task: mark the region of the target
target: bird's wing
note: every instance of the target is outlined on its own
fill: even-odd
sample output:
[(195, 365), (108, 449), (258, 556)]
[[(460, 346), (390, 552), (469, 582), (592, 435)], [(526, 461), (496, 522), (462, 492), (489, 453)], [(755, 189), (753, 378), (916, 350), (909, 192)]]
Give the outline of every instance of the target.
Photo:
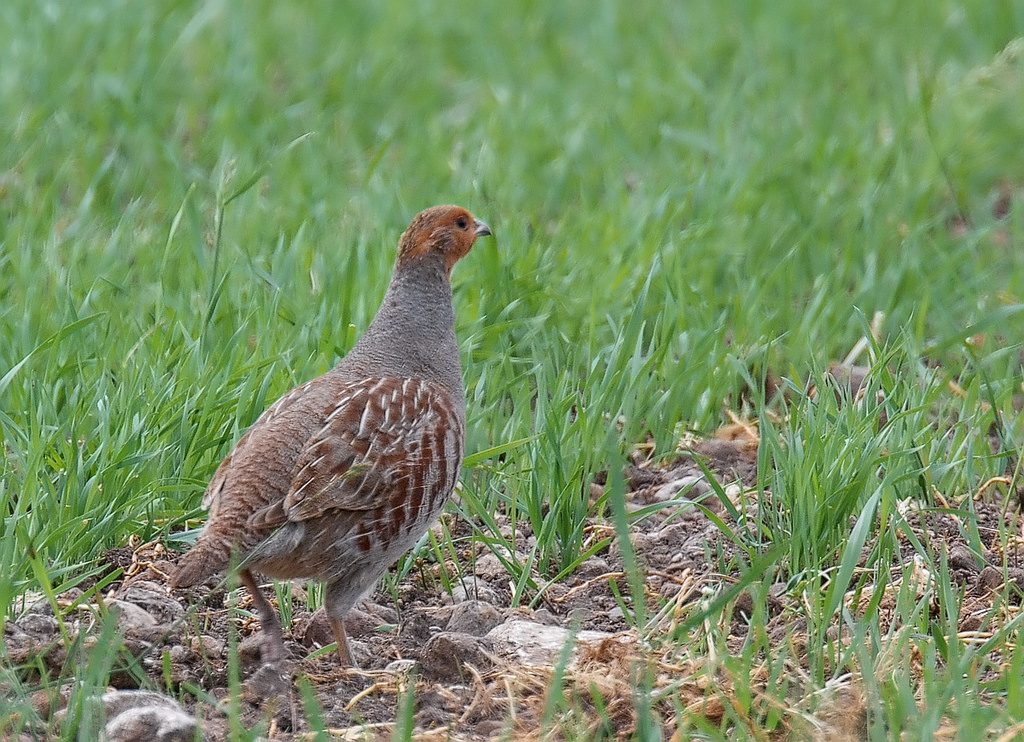
[(211, 519), (215, 516), (221, 495), (231, 477), (233, 464), (240, 456), (244, 458), (249, 442), (264, 429), (272, 427), (277, 419), (297, 402), (302, 400), (307, 391), (319, 379), (314, 379), (296, 387), (281, 397), (261, 414), (236, 443), (222, 461), (212, 477), (204, 493), (202, 507), (209, 509)]
[(251, 520), (269, 528), (290, 521), (310, 520), (332, 510), (369, 511), (386, 505), (397, 497), (406, 498), (415, 506), (425, 497), (447, 496), (455, 485), (461, 464), (465, 424), (451, 396), (439, 385), (418, 380), (387, 377), (368, 379), (346, 385), (326, 415), (324, 424), (308, 441), (297, 462), (290, 490), (283, 500), (253, 515)]

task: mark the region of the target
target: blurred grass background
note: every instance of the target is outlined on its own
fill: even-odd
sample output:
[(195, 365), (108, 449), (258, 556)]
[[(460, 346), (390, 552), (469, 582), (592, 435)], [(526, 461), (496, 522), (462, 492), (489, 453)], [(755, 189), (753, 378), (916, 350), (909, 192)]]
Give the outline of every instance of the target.
[(971, 411), (980, 398), (1011, 416), (1021, 382), (1024, 279), (1024, 4), (1006, 1), (821, 4), (802, 2), (400, 3), (93, 0), (89, 2), (6, 0), (0, 11), (0, 301), (0, 612), (38, 583), (37, 559), (56, 584), (77, 579), (107, 548), (177, 530), (197, 509), (206, 480), (233, 441), (279, 393), (331, 367), (366, 326), (384, 290), (400, 232), (417, 211), (434, 203), (459, 202), (492, 224), (497, 239), (482, 241), (453, 275), (469, 402), (469, 452), (520, 440), (500, 469), (476, 471), (469, 515), (515, 504), (548, 530), (540, 565), (551, 575), (577, 559), (590, 479), (650, 433), (660, 456), (671, 452), (682, 429), (711, 432), (742, 406), (749, 383), (771, 372), (800, 384), (853, 347), (876, 312), (883, 313), (880, 343), (966, 389), (964, 407), (941, 418), (967, 420), (964, 466), (941, 474), (944, 491), (964, 493), (1006, 464), (986, 451), (987, 418)]

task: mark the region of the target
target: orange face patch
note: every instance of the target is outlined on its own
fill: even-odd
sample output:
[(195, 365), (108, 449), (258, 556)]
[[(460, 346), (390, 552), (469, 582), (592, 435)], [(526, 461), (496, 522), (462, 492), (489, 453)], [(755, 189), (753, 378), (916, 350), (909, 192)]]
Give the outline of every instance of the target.
[(491, 233), (487, 225), (474, 218), (468, 210), (458, 206), (450, 205), (434, 207), (426, 210), (415, 217), (401, 238), (398, 255), (398, 264), (433, 253), (442, 255), (449, 275), (456, 262), (468, 253), (478, 236)]

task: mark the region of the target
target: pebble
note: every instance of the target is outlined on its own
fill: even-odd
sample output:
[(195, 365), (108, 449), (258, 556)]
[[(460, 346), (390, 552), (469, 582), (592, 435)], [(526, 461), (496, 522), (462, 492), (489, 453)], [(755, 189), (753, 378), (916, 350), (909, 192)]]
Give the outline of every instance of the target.
[(653, 502), (665, 502), (677, 499), (681, 496), (686, 497), (690, 495), (692, 490), (702, 479), (702, 477), (691, 475), (687, 475), (672, 481), (657, 488), (649, 499)]
[(59, 629), (59, 625), (56, 619), (52, 615), (39, 612), (33, 612), (31, 608), (28, 613), (17, 622), (17, 625), (22, 631), (35, 639), (44, 641), (49, 640), (57, 634)]
[(446, 632), (463, 633), (478, 636), (482, 636), (501, 623), (502, 619), (500, 612), (490, 603), (477, 600), (468, 600), (455, 605), (445, 628)]
[(960, 572), (967, 572), (973, 574), (979, 571), (978, 566), (971, 551), (964, 544), (955, 544), (950, 548), (948, 560), (949, 567), (953, 570)]
[[(301, 641), (306, 647), (325, 646), (335, 641), (326, 613), (322, 608), (312, 613), (304, 623), (303, 632), (301, 637)], [(346, 623), (346, 629), (348, 629), (347, 622)]]
[(14, 622), (8, 622), (4, 624), (3, 635), (3, 641), (6, 652), (6, 661), (11, 665), (21, 665), (26, 663), (33, 652), (33, 648), (38, 644), (38, 640), (35, 639)]
[(497, 602), (497, 596), (495, 592), (486, 581), (477, 578), (473, 576), (468, 576), (460, 579), (452, 589), (451, 600), (457, 604), (470, 600), (485, 601), (493, 604)]
[(238, 654), (244, 661), (249, 662), (258, 661), (260, 657), (263, 646), (263, 636), (261, 631), (242, 638), (238, 645)]
[(381, 625), (386, 625), (397, 626), (399, 622), (400, 618), (398, 611), (392, 606), (367, 601), (364, 605), (365, 610), (378, 618)]
[(613, 571), (607, 561), (601, 557), (593, 556), (582, 562), (573, 575), (583, 582), (595, 578)]
[(267, 663), (262, 665), (243, 682), (243, 697), (252, 702), (260, 702), (273, 698), (285, 695), (292, 686), (292, 666), (287, 662), (271, 664)]
[(507, 574), (507, 571), (498, 556), (493, 553), (488, 552), (477, 557), (474, 564), (474, 572), (476, 576), (489, 580), (495, 579)]
[(108, 691), (102, 697), (107, 719), (104, 738), (108, 742), (186, 742), (197, 738), (195, 718), (189, 714), (173, 699), (155, 692), (138, 690)]
[[(496, 627), (484, 637), (491, 641), (497, 650), (512, 655), (522, 664), (535, 667), (550, 667), (557, 659), (572, 635), (570, 631), (561, 627), (541, 624), (533, 621), (513, 620)], [(597, 643), (616, 635), (607, 632), (584, 630), (574, 635), (577, 646), (584, 644)]]
[(219, 658), (225, 655), (226, 645), (222, 639), (209, 635), (202, 635), (193, 640), (193, 648), (196, 652), (209, 659)]
[(125, 587), (118, 597), (121, 601), (136, 605), (148, 612), (160, 623), (167, 624), (173, 623), (183, 617), (184, 609), (180, 603), (169, 595), (160, 585), (151, 581), (140, 580)]
[(411, 671), (416, 665), (416, 661), (409, 659), (397, 659), (387, 664), (384, 669), (387, 672), (397, 675), (404, 675)]
[[(375, 615), (359, 608), (353, 608), (344, 616), (344, 624), (347, 634), (351, 637), (360, 637), (377, 633), (378, 628), (384, 623)], [(326, 614), (321, 610), (316, 613), (323, 613), (326, 620)], [(333, 641), (333, 632), (332, 637), (331, 641)]]
[(561, 620), (546, 608), (539, 608), (533, 612), (533, 620), (539, 623), (547, 625), (557, 626), (561, 625)]
[(108, 601), (108, 605), (117, 609), (117, 625), (127, 634), (137, 634), (158, 625), (156, 618), (143, 608), (133, 603), (117, 599)]
[(492, 664), (486, 653), (490, 643), (485, 638), (457, 632), (441, 632), (431, 637), (427, 642), (420, 657), (419, 662), (423, 675), (428, 678), (441, 681), (456, 681), (468, 678), (470, 673), (464, 669), (464, 665), (469, 664), (479, 671), (489, 670)]

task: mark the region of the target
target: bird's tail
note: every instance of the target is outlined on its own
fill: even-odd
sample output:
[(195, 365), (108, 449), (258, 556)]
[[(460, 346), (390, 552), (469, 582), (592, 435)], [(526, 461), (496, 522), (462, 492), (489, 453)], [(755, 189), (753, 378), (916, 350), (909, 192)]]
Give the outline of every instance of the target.
[(193, 586), (213, 574), (220, 571), (227, 565), (229, 554), (220, 554), (212, 543), (201, 538), (194, 547), (182, 557), (170, 578), (169, 584), (172, 589), (183, 588)]

